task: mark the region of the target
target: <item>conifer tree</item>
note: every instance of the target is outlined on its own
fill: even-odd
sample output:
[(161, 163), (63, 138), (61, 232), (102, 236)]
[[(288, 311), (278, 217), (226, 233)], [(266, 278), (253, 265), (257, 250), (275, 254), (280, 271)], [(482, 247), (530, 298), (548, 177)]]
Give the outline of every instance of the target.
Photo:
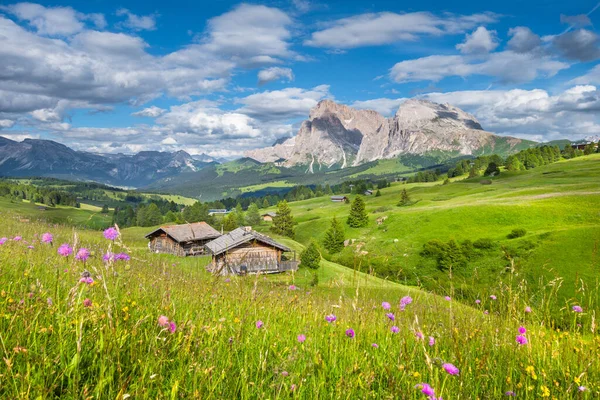
[(319, 250), (318, 245), (313, 239), (306, 248), (302, 252), (300, 256), (301, 266), (315, 270), (319, 268), (321, 259), (321, 255)]
[(237, 214), (235, 212), (231, 212), (226, 216), (224, 217), (222, 222), (223, 224), (223, 230), (226, 231), (232, 231), (238, 228), (237, 219), (235, 214)]
[(345, 236), (344, 231), (343, 225), (334, 217), (331, 222), (331, 227), (325, 232), (324, 246), (330, 254), (334, 254), (340, 252), (344, 247)]
[(406, 206), (410, 204), (411, 202), (411, 200), (409, 195), (406, 189), (403, 189), (402, 193), (401, 191), (401, 199), (399, 203), (398, 202), (398, 206)]
[(277, 206), (276, 215), (273, 219), (273, 223), (271, 229), (274, 233), (292, 238), (295, 236), (294, 229), (294, 221), (288, 202), (284, 200), (279, 202)]
[(259, 225), (261, 221), (261, 218), (258, 207), (255, 203), (252, 203), (248, 208), (246, 215), (246, 222), (250, 225), (252, 226)]
[(355, 200), (352, 203), (350, 213), (347, 219), (347, 224), (352, 227), (357, 228), (366, 226), (368, 223), (368, 216), (365, 207), (364, 201), (361, 196), (356, 196)]

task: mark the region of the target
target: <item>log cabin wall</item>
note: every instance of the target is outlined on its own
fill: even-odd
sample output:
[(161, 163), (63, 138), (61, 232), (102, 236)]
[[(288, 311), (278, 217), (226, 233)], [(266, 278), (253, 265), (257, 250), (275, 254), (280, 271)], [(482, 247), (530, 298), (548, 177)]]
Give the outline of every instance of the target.
[(274, 272), (279, 271), (279, 265), (282, 253), (281, 250), (259, 243), (248, 243), (230, 250), (215, 257), (213, 261), (214, 268), (222, 274), (232, 273), (236, 274), (240, 273), (241, 266), (245, 265), (248, 273), (265, 272)]

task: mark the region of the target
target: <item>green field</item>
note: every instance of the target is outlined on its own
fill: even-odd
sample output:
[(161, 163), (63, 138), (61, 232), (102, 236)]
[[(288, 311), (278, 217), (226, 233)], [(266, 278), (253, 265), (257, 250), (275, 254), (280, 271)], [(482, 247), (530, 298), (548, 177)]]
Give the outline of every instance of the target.
[[(451, 184), (431, 183), (395, 184), (381, 191), (382, 197), (365, 197), (370, 219), (369, 227), (358, 229), (346, 227), (346, 238), (355, 240), (355, 244), (347, 247), (339, 254), (326, 257), (330, 260), (365, 270), (373, 269), (380, 276), (411, 285), (419, 285), (431, 290), (459, 293), (461, 297), (472, 299), (490, 287), (505, 282), (512, 267), (531, 285), (543, 285), (556, 278), (563, 278), (559, 292), (562, 300), (567, 301), (581, 294), (581, 279), (588, 285), (594, 285), (600, 275), (600, 260), (598, 253), (600, 242), (600, 154), (563, 161), (527, 171), (513, 173), (505, 172), (492, 179), (492, 184), (481, 184), (484, 178), (454, 180)], [(297, 222), (296, 235), (298, 241), (305, 244), (312, 238), (321, 241), (333, 215), (344, 221), (349, 211), (349, 205), (331, 202), (327, 197), (289, 203)], [(475, 241), (482, 238), (490, 238), (496, 247), (491, 251), (483, 252), (464, 267), (452, 270), (452, 281), (448, 271), (441, 271), (428, 260), (420, 256), (424, 244), (431, 240)], [(396, 207), (403, 189), (407, 190), (415, 204), (405, 207)], [(523, 238), (507, 239), (507, 235), (515, 228), (523, 228), (528, 232)], [(380, 217), (387, 217), (381, 225), (377, 225), (375, 220)], [(597, 295), (593, 301), (596, 308), (600, 303)]]

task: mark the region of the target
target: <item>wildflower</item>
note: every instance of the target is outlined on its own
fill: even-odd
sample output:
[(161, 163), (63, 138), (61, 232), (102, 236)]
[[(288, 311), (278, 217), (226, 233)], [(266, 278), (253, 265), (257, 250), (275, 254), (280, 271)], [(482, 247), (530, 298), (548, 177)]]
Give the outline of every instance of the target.
[(91, 307), (92, 305), (92, 301), (88, 298), (87, 298), (83, 301), (83, 305), (86, 307)]
[(579, 386), (578, 388), (579, 392), (583, 392), (587, 390), (588, 389), (584, 386)]
[(516, 338), (516, 342), (521, 345), (524, 345), (528, 343), (528, 342), (527, 338), (523, 335), (517, 335)]
[(162, 315), (158, 318), (158, 322), (159, 326), (164, 327), (165, 327), (169, 324), (169, 320), (166, 316)]
[(411, 304), (413, 300), (410, 296), (403, 296), (405, 297), (401, 298), (400, 303), (406, 305)]
[(484, 315), (488, 315), (489, 313), (488, 309), (487, 311), (486, 309), (484, 312)]
[(452, 375), (458, 375), (460, 371), (457, 367), (450, 363), (445, 363), (442, 365), (443, 369), (449, 374)]
[(290, 374), (286, 371), (282, 371), (281, 374), (282, 376), (286, 377)]
[(1, 245), (5, 244), (8, 239), (6, 237), (2, 237), (1, 239), (0, 237), (0, 245)]
[(392, 313), (387, 313), (386, 316), (392, 321), (396, 320), (395, 319), (395, 315)]
[(288, 288), (288, 290), (294, 291), (295, 289), (296, 291), (296, 286), (294, 285), (290, 285)]
[(79, 282), (82, 283), (87, 283), (89, 285), (93, 283), (94, 281), (94, 279), (92, 277), (88, 276), (89, 277), (84, 277), (80, 278)]
[(168, 325), (169, 330), (171, 333), (175, 333), (175, 332), (177, 328), (177, 327), (174, 321), (170, 321)]
[(524, 335), (526, 332), (526, 328), (522, 326), (521, 325), (518, 329), (518, 332), (522, 335)]
[(497, 300), (497, 297), (494, 295), (490, 295), (490, 299), (493, 300)]
[(263, 321), (259, 320), (255, 323), (257, 329), (261, 329), (264, 325)]
[(421, 392), (427, 396), (435, 396), (435, 393), (434, 389), (428, 384), (426, 383), (422, 383), (418, 385), (417, 384), (417, 388), (421, 389)]
[(107, 253), (103, 255), (103, 261), (106, 262), (110, 262), (114, 261), (115, 257), (116, 256), (112, 253), (108, 252)]
[(394, 334), (399, 332), (400, 330), (398, 326), (392, 326), (391, 328), (391, 332), (394, 333)]
[(82, 248), (80, 249), (79, 249), (75, 257), (76, 259), (84, 262), (88, 259), (90, 255), (90, 251), (86, 248)]
[(48, 306), (52, 306), (53, 304), (52, 298), (48, 297), (47, 300), (47, 304)]
[(53, 241), (53, 236), (52, 234), (47, 232), (42, 235), (42, 237), (41, 241), (44, 243), (52, 243)]
[(110, 227), (103, 232), (103, 234), (106, 239), (114, 241), (119, 235), (118, 231), (113, 227)]
[(415, 331), (415, 335), (418, 340), (423, 340), (424, 336), (421, 332), (417, 331), (416, 333)]
[(128, 261), (130, 260), (130, 256), (128, 254), (124, 253), (117, 253), (114, 257), (115, 260), (119, 260)]
[(379, 345), (376, 343), (372, 343), (371, 347), (372, 346), (374, 348), (379, 348)]
[(530, 306), (526, 306), (524, 310), (526, 313), (531, 313), (532, 311), (531, 307)]
[(355, 331), (352, 329), (350, 328), (345, 331), (346, 336), (350, 338), (354, 338), (355, 336)]
[(572, 307), (572, 311), (578, 313), (582, 313), (583, 311), (582, 307), (577, 305), (576, 305)]
[(330, 323), (331, 323), (335, 322), (337, 318), (336, 317), (335, 315), (331, 314), (325, 316), (325, 320)]
[(231, 281), (230, 278), (226, 278), (224, 281), (225, 283), (229, 283)]
[(297, 336), (297, 338), (298, 342), (302, 343), (305, 342), (306, 338), (307, 337), (303, 334), (301, 334)]
[(293, 391), (297, 390), (296, 389), (296, 384), (291, 384), (290, 386), (290, 390)]
[(516, 396), (515, 392), (511, 391), (508, 391), (504, 393), (506, 394), (504, 395), (509, 396)]
[(431, 336), (429, 338), (429, 346), (433, 347), (435, 344), (435, 338)]
[(13, 239), (13, 241), (17, 241), (17, 242), (22, 240), (22, 236), (15, 236)]
[(28, 249), (34, 249), (34, 246), (30, 245), (29, 244)]
[(67, 244), (65, 243), (60, 246), (57, 251), (59, 255), (66, 257), (67, 257), (73, 253), (73, 249)]
[(476, 304), (480, 304), (481, 302), (481, 300), (480, 299), (476, 299), (475, 302)]
[(391, 307), (390, 303), (386, 302), (382, 302), (382, 308), (385, 310), (389, 310)]
[(548, 397), (550, 396), (550, 392), (549, 388), (545, 386), (541, 386), (542, 395), (540, 396), (544, 397)]
[(445, 296), (445, 300), (447, 301), (451, 301), (451, 297), (449, 296)]

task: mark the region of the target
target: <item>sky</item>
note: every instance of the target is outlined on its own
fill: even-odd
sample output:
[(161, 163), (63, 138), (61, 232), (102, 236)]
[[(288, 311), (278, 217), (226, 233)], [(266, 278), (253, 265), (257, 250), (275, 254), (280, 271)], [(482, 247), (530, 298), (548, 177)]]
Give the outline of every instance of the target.
[(405, 99), (417, 97), (457, 106), (475, 115), (486, 131), (538, 141), (566, 138), (573, 140), (600, 135), (600, 38), (596, 27), (600, 22), (599, 0), (504, 0), (500, 2), (422, 0), (418, 2), (392, 1), (338, 1), (284, 0), (246, 3), (221, 0), (202, 2), (188, 0), (154, 1), (67, 0), (38, 3), (0, 2), (0, 135), (13, 140), (32, 138), (56, 140), (78, 150), (106, 153), (133, 153), (147, 150), (176, 151), (230, 158), (242, 156), (245, 150), (272, 145), (279, 138), (293, 136), (311, 108), (325, 98), (358, 108), (372, 109), (391, 117)]

